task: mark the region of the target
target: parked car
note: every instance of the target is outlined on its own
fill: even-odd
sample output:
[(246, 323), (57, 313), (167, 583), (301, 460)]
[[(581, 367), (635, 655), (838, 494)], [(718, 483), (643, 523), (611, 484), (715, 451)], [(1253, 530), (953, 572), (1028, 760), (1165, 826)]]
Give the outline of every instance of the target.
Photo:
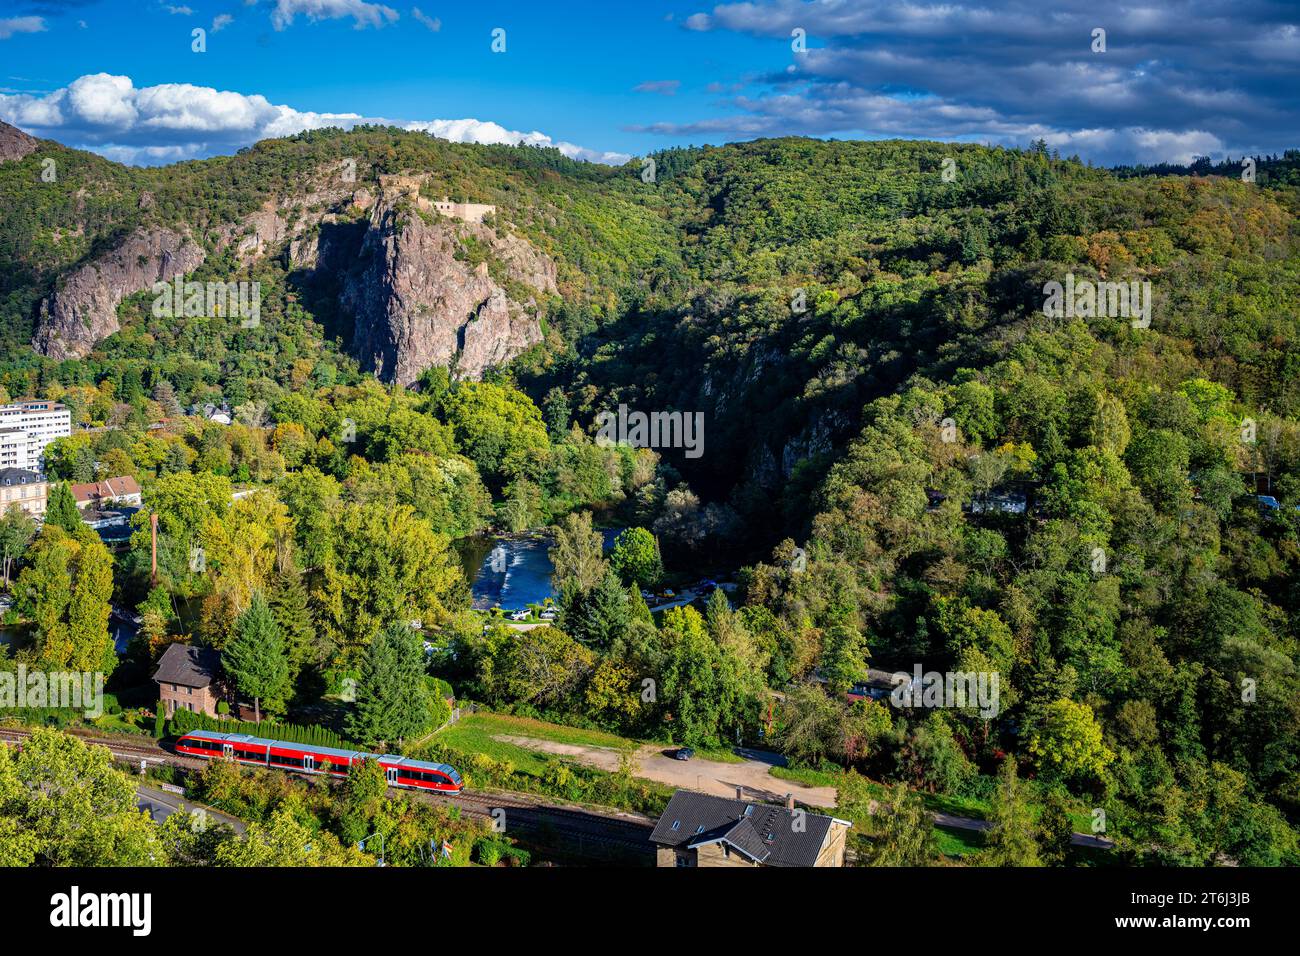
[(539, 615), (540, 620), (554, 620), (557, 616), (557, 612), (553, 609), (549, 609), (543, 610)]
[(681, 747), (676, 750), (673, 755), (674, 759), (683, 761), (690, 760), (696, 754), (692, 747)]
[(522, 609), (512, 612), (510, 615), (510, 619), (514, 621), (522, 621), (528, 619), (531, 615), (531, 610), (527, 609)]

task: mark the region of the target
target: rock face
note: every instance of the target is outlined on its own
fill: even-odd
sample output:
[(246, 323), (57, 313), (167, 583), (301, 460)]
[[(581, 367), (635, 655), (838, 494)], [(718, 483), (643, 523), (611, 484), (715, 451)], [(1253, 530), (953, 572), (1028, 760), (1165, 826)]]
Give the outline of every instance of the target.
[(191, 240), (168, 228), (137, 229), (114, 249), (74, 270), (62, 280), (60, 287), (40, 304), (39, 325), (32, 345), (39, 353), (59, 360), (84, 357), (98, 341), (118, 331), (117, 307), (126, 296), (194, 270), (205, 258), (203, 250)]
[(39, 141), (13, 126), (0, 121), (0, 163), (10, 160), (18, 160), (39, 148)]
[(428, 217), (402, 201), (380, 201), (372, 208), (369, 227), (360, 249), (359, 267), (350, 274), (340, 295), (341, 304), (355, 316), (352, 350), (367, 369), (383, 380), (409, 386), (430, 365), (450, 365), (457, 377), (478, 379), (486, 369), (509, 360), (542, 339), (534, 298), (518, 303), (491, 277), (486, 261), (473, 266), (457, 257), (462, 237), (472, 237), (500, 263), (510, 279), (539, 293), (555, 292), (555, 264), (524, 240), (510, 235), (500, 239), (490, 227)]
[[(380, 188), (377, 193), (323, 177), (288, 195), (270, 200), (241, 220), (220, 225), (210, 234), (218, 251), (230, 250), (241, 265), (272, 254), (282, 255), (286, 266), (321, 283), (352, 320), (351, 350), (366, 368), (385, 381), (408, 385), (433, 364), (450, 366), (457, 377), (479, 379), (485, 370), (508, 361), (542, 339), (536, 297), (556, 291), (556, 264), (518, 235), (497, 236), (495, 228), (438, 216), (411, 199), (410, 188)], [(84, 357), (104, 338), (118, 331), (117, 307), (126, 296), (195, 270), (205, 260), (205, 250), (181, 232), (159, 226), (137, 229), (114, 249), (64, 275), (55, 291), (42, 302), (33, 348), (55, 359)], [(0, 143), (38, 142), (10, 127), (0, 128)], [(151, 196), (141, 195), (142, 210), (154, 205)]]

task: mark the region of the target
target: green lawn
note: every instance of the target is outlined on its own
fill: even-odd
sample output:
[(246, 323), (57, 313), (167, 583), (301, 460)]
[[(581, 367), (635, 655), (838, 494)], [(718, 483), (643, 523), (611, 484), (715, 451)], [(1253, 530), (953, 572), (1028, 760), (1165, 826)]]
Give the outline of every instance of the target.
[(935, 829), (940, 850), (945, 856), (956, 857), (963, 857), (977, 852), (983, 848), (985, 842), (983, 833), (979, 831), (972, 831), (936, 825)]
[(771, 776), (781, 779), (789, 780), (813, 787), (838, 787), (842, 775), (808, 768), (796, 768), (773, 766), (770, 771)]
[[(677, 746), (669, 742), (637, 740), (598, 730), (577, 728), (524, 717), (478, 712), (464, 717), (456, 724), (441, 731), (436, 737), (439, 741), (458, 749), (483, 753), (496, 759), (508, 759), (523, 770), (526, 764), (538, 763), (537, 753), (510, 742), (495, 740), (495, 736), (527, 737), (576, 746), (597, 746), (616, 750), (635, 749), (647, 743), (667, 749)], [(745, 760), (729, 749), (697, 749), (696, 758), (728, 763), (740, 763)], [(543, 753), (539, 759), (543, 760), (548, 756)]]

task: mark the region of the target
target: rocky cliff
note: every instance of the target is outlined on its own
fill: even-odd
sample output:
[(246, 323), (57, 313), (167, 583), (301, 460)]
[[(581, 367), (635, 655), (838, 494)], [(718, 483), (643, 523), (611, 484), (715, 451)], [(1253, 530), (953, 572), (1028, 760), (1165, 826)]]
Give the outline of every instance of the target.
[(40, 303), (39, 325), (32, 345), (39, 353), (59, 360), (84, 357), (102, 339), (118, 331), (117, 307), (126, 296), (195, 269), (205, 260), (204, 250), (188, 238), (170, 229), (157, 227), (136, 230), (110, 251), (80, 266), (64, 278), (57, 289)]
[[(441, 217), (422, 210), (402, 190), (380, 188), (374, 196), (365, 186), (344, 185), (324, 172), (294, 193), (271, 198), (240, 220), (218, 225), (206, 233), (217, 252), (230, 250), (241, 266), (269, 255), (281, 255), (286, 267), (304, 276), (329, 276), (329, 301), (337, 301), (352, 324), (351, 350), (365, 367), (386, 381), (409, 385), (431, 364), (449, 365), (458, 377), (480, 378), (485, 370), (508, 361), (542, 339), (537, 298), (556, 291), (556, 264), (517, 235), (498, 235), (495, 228)], [(55, 359), (81, 358), (118, 329), (117, 308), (126, 296), (193, 271), (205, 261), (205, 250), (181, 230), (158, 226), (137, 229), (116, 247), (66, 274), (41, 304), (33, 348)], [(141, 196), (141, 209), (152, 208), (152, 196)]]
[(0, 121), (0, 163), (10, 160), (18, 160), (39, 148), (39, 141), (13, 126)]
[(471, 242), (497, 262), (510, 281), (539, 294), (555, 292), (555, 264), (518, 236), (498, 237), (493, 229), (478, 224), (454, 222), (430, 216), (400, 200), (386, 200), (375, 203), (359, 254), (359, 265), (346, 279), (339, 301), (356, 319), (351, 349), (361, 362), (383, 380), (408, 385), (431, 365), (450, 365), (457, 377), (478, 379), (487, 368), (506, 362), (542, 339), (535, 298), (517, 301), (493, 278), (486, 261), (471, 265), (463, 249)]

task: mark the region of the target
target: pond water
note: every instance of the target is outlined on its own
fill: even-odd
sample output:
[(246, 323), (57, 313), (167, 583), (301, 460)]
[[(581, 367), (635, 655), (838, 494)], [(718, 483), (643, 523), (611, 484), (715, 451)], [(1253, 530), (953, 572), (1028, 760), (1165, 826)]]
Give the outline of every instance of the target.
[[(487, 609), (498, 605), (507, 610), (522, 609), (531, 603), (538, 604), (554, 596), (550, 579), (554, 568), (548, 554), (553, 542), (550, 535), (538, 532), (506, 537), (475, 536), (461, 539), (455, 542), (466, 578), (471, 582), (474, 608)], [(601, 531), (606, 552), (622, 529), (614, 528)]]
[[(135, 625), (120, 620), (114, 615), (108, 622), (109, 629), (112, 633), (116, 650), (119, 655), (125, 653), (130, 642), (136, 631)], [(22, 626), (12, 627), (0, 626), (0, 645), (7, 645), (11, 653), (27, 646), (31, 642), (30, 630)]]

